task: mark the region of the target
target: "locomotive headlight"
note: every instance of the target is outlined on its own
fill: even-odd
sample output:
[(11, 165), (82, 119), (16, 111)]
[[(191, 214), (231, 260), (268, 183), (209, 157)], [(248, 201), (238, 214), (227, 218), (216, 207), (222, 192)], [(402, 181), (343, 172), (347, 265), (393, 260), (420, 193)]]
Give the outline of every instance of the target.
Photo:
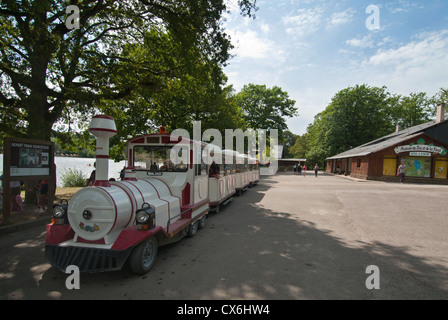
[(60, 205), (55, 205), (53, 208), (53, 217), (56, 218), (62, 218), (65, 214), (66, 212), (64, 208)]
[(148, 213), (145, 209), (141, 209), (137, 211), (136, 215), (136, 219), (138, 223), (142, 224), (147, 223), (150, 217)]
[(136, 226), (138, 230), (149, 230), (154, 228), (155, 224), (155, 210), (148, 203), (144, 203), (141, 209), (137, 210), (136, 215)]
[(61, 225), (68, 224), (68, 220), (67, 213), (68, 203), (66, 199), (64, 203), (62, 200), (60, 204), (53, 205), (53, 218), (52, 220), (53, 224)]

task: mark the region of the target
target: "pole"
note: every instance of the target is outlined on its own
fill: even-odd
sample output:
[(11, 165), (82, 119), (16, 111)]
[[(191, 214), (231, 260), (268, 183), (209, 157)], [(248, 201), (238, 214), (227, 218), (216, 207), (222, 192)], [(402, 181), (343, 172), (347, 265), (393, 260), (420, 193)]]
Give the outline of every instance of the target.
[(3, 225), (8, 225), (10, 222), (10, 215), (12, 208), (11, 194), (10, 183), (11, 182), (10, 175), (10, 160), (11, 156), (10, 143), (10, 138), (4, 138), (4, 145), (3, 168), (3, 208)]

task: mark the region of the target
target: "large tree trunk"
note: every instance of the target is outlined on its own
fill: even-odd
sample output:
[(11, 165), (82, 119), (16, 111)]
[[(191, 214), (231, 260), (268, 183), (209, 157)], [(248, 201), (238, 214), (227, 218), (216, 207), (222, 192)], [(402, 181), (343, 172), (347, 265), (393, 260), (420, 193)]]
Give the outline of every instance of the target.
[[(34, 57), (31, 65), (32, 67), (32, 82), (30, 87), (31, 92), (26, 102), (28, 105), (28, 112), (27, 117), (28, 123), (27, 134), (27, 138), (30, 139), (50, 141), (51, 135), (51, 129), (53, 124), (49, 119), (49, 109), (48, 96), (46, 82), (46, 77), (48, 62), (49, 60), (43, 53)], [(25, 193), (25, 203), (30, 204), (37, 204), (37, 193), (36, 189), (39, 184), (39, 180), (30, 180), (25, 183), (26, 188)], [(44, 50), (41, 52), (49, 52)]]

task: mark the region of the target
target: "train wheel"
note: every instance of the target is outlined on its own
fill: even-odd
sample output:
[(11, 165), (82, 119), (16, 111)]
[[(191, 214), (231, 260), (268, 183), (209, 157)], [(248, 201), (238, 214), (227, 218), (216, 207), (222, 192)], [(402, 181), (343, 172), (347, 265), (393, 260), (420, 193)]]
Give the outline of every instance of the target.
[(130, 258), (130, 265), (131, 269), (134, 273), (143, 275), (150, 271), (154, 265), (156, 260), (158, 247), (157, 245), (157, 241), (155, 237), (151, 237), (140, 244), (132, 251)]
[(187, 234), (190, 237), (194, 237), (192, 236), (196, 235), (197, 231), (198, 231), (199, 221), (195, 221), (189, 228)]
[(204, 228), (206, 223), (207, 215), (205, 215), (207, 214), (203, 215), (199, 221), (199, 227), (198, 225), (199, 229), (200, 229)]

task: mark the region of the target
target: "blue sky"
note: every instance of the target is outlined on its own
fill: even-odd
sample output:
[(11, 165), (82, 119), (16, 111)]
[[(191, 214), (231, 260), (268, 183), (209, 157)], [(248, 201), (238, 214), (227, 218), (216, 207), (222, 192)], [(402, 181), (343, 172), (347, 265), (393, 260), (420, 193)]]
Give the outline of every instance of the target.
[[(235, 47), (232, 52), (235, 56), (224, 70), (228, 77), (228, 81), (238, 92), (246, 83), (264, 84), (270, 87), (276, 85), (287, 91), (299, 109), (299, 116), (288, 120), (289, 129), (296, 134), (303, 134), (315, 115), (324, 110), (338, 91), (357, 84), (366, 84), (372, 86), (386, 86), (391, 93), (406, 95), (415, 92), (425, 92), (431, 97), (442, 88), (448, 88), (448, 0), (417, 1), (413, 0), (301, 0), (257, 0), (258, 9), (255, 20), (239, 16), (236, 5), (230, 5), (234, 9), (227, 17), (225, 27)], [(374, 5), (379, 10), (366, 12), (370, 5)], [(371, 20), (377, 12), (380, 20)], [(366, 21), (374, 23), (371, 28), (366, 26)], [(234, 4), (237, 0), (228, 0)]]

